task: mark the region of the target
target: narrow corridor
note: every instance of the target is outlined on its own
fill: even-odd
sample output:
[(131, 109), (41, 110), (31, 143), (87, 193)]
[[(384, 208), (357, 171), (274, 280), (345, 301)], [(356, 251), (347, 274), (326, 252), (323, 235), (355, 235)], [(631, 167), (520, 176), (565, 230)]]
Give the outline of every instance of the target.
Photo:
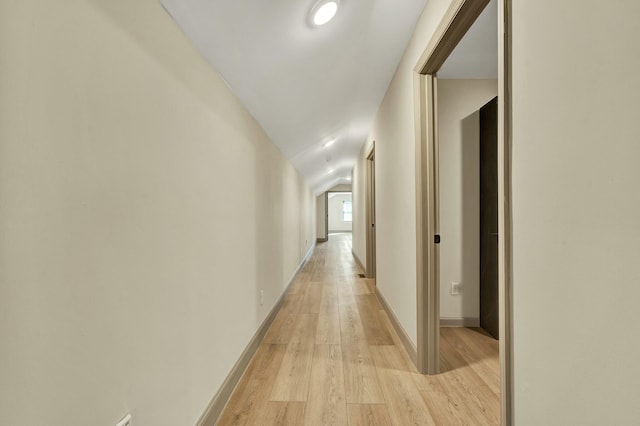
[(426, 376), (418, 374), (377, 297), (373, 280), (361, 279), (351, 253), (351, 233), (330, 236), (328, 243), (319, 244), (286, 293), (285, 300), (264, 340), (234, 392), (218, 424), (223, 425), (356, 425), (499, 425), (499, 378), (498, 343), (478, 330), (463, 328), (443, 328), (441, 332), (442, 375)]

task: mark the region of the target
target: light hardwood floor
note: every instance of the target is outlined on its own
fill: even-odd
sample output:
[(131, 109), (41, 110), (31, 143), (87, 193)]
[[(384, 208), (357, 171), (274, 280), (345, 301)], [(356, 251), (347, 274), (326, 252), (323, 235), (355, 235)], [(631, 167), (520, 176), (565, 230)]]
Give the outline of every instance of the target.
[(441, 333), (441, 362), (443, 373), (436, 376), (426, 376), (418, 374), (376, 296), (374, 281), (358, 277), (358, 271), (351, 254), (351, 234), (331, 235), (329, 242), (320, 244), (290, 287), (283, 304), (266, 336), (234, 392), (218, 423), (226, 425), (499, 425), (499, 377), (498, 342), (478, 330), (463, 328), (442, 328)]

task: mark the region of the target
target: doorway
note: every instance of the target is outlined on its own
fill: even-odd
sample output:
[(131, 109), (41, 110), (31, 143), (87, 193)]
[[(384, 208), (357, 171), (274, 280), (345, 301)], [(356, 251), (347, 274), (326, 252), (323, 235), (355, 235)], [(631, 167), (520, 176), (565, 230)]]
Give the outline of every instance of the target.
[(352, 233), (352, 191), (326, 191), (326, 234), (328, 238), (331, 234), (345, 233)]
[(366, 221), (367, 225), (366, 238), (366, 277), (373, 279), (376, 277), (376, 223), (375, 200), (375, 143), (367, 157), (366, 168)]
[[(414, 82), (416, 145), (416, 231), (417, 325), (417, 368), (421, 373), (438, 374), (440, 370), (440, 229), (439, 206), (440, 189), (439, 182), (438, 106), (437, 102), (438, 80), (437, 74), (446, 60), (488, 4), (490, 0), (453, 0), (442, 21), (415, 67)], [(512, 364), (510, 254), (511, 247), (510, 188), (510, 65), (511, 61), (510, 40), (511, 29), (510, 20), (511, 0), (498, 0), (498, 30), (497, 171), (498, 194), (496, 207), (498, 216), (497, 236), (498, 258), (497, 270), (499, 300), (498, 313), (499, 319), (500, 385), (501, 421), (504, 426), (512, 424), (512, 393), (513, 387)]]
[[(440, 315), (441, 327), (476, 327), (480, 326), (481, 296), (481, 270), (482, 248), (481, 239), (482, 199), (486, 205), (492, 201), (482, 196), (480, 183), (481, 169), (488, 173), (490, 164), (482, 168), (481, 142), (483, 106), (497, 96), (497, 78), (491, 75), (486, 78), (475, 78), (477, 71), (466, 69), (465, 74), (450, 78), (451, 74), (443, 67), (444, 71), (438, 81), (438, 94), (437, 99), (439, 148), (438, 152), (440, 197), (439, 204), (440, 232), (441, 236), (439, 265), (440, 277)], [(496, 189), (497, 179), (484, 184), (492, 184)], [(484, 11), (489, 14), (495, 12), (495, 8)], [(489, 232), (496, 233), (497, 217), (496, 224)], [(492, 164), (495, 172), (497, 158)], [(494, 303), (497, 308), (497, 292)], [(497, 203), (497, 196), (492, 199)], [(497, 289), (497, 275), (495, 284)]]

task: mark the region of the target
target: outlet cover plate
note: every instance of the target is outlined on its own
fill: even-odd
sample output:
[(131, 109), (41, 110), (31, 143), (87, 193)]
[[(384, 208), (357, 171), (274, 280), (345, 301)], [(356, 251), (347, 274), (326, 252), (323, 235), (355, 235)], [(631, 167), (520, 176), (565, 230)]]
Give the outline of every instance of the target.
[(451, 285), (451, 295), (459, 295), (460, 293), (460, 283), (456, 282), (452, 282)]

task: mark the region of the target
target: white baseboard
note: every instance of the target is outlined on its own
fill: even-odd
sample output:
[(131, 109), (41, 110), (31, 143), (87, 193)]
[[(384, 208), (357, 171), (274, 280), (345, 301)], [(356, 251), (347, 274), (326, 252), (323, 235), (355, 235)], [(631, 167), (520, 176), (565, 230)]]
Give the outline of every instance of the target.
[(474, 318), (467, 317), (463, 318), (440, 318), (440, 327), (480, 327), (480, 322), (479, 318)]
[(279, 298), (267, 316), (258, 328), (252, 339), (251, 339), (220, 388), (207, 407), (203, 414), (197, 422), (197, 426), (214, 426), (218, 420), (237, 385), (266, 334), (282, 305), (287, 291), (302, 268), (305, 264), (315, 248), (315, 242), (304, 257), (290, 279), (285, 290)]

